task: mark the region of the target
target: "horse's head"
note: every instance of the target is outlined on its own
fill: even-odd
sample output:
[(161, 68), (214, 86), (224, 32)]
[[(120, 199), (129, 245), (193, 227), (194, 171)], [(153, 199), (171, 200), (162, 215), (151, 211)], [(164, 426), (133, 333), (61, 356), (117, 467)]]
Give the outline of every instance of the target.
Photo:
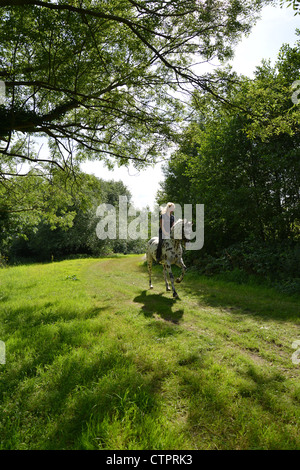
[(173, 226), (171, 232), (171, 236), (172, 238), (181, 240), (185, 243), (186, 241), (190, 241), (193, 237), (192, 226), (192, 222), (191, 222), (186, 219), (178, 219)]
[(192, 240), (194, 236), (193, 231), (192, 222), (187, 220), (188, 219), (184, 219), (183, 232), (184, 241), (188, 241)]

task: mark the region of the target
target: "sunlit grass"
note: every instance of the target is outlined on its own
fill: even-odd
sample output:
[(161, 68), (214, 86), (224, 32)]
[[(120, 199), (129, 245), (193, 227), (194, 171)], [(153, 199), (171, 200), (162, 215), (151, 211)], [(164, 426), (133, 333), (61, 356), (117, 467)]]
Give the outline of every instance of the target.
[(4, 269), (0, 270), (0, 339), (6, 343), (6, 364), (0, 366), (0, 437), (1, 449), (300, 449), (299, 408), (300, 396), (299, 365), (292, 363), (292, 342), (300, 337), (298, 301), (280, 295), (269, 289), (234, 284), (188, 275), (179, 287), (180, 300), (173, 300), (169, 292), (165, 294), (161, 268), (154, 268), (154, 290), (149, 292), (146, 270), (140, 255), (98, 260), (77, 260)]

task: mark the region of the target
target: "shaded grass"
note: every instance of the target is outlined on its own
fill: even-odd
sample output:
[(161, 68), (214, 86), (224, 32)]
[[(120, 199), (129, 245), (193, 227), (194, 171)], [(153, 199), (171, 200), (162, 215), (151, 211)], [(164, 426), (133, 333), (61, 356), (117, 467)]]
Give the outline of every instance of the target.
[(188, 275), (179, 287), (180, 300), (174, 300), (165, 290), (160, 267), (154, 269), (154, 291), (146, 291), (147, 277), (141, 256), (131, 256), (97, 260), (92, 259), (67, 261), (45, 265), (22, 266), (0, 270), (0, 337), (6, 344), (6, 365), (0, 365), (0, 440), (2, 449), (300, 449), (299, 406), (300, 398), (299, 365), (293, 364), (291, 343), (299, 337), (299, 312), (296, 300), (274, 294), (272, 290), (234, 284)]

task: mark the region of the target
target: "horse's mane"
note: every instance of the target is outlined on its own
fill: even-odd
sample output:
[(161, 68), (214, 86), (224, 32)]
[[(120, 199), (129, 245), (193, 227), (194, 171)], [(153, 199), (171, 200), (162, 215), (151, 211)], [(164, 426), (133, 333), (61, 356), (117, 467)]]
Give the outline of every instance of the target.
[(174, 230), (175, 227), (180, 224), (180, 225), (184, 225), (188, 222), (187, 219), (178, 219), (174, 224), (171, 229), (171, 231)]
[[(178, 219), (174, 224), (172, 227), (170, 232), (171, 238), (174, 238), (174, 233), (175, 235), (177, 229), (178, 230), (181, 228), (182, 231), (184, 225), (186, 224), (187, 220), (185, 219)], [(182, 233), (181, 231), (181, 237), (179, 238), (182, 238)]]

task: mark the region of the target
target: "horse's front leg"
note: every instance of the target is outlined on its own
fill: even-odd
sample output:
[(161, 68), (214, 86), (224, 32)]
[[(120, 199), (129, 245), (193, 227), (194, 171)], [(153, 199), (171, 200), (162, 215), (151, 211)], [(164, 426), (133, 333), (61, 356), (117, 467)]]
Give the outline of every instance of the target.
[(171, 267), (171, 264), (168, 263), (167, 268), (168, 268), (168, 272), (172, 287), (173, 293), (173, 297), (176, 298), (178, 297), (178, 295), (175, 289), (174, 282), (174, 278)]
[(171, 290), (168, 282), (167, 275), (166, 265), (164, 262), (163, 267), (163, 271), (166, 288), (166, 291), (170, 291)]
[(178, 263), (175, 264), (180, 267), (182, 271), (180, 277), (177, 278), (176, 281), (178, 283), (182, 282), (183, 279), (187, 268), (186, 267), (184, 263), (182, 257)]

